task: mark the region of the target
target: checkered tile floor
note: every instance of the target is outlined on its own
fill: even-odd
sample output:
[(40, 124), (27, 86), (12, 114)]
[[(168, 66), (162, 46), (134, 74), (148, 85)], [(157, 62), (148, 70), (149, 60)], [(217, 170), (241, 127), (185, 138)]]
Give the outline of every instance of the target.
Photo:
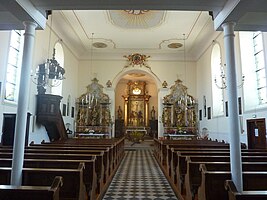
[(152, 150), (148, 149), (141, 149), (134, 151), (126, 151), (126, 155), (112, 181), (103, 199), (106, 200), (140, 200), (138, 199), (147, 200), (178, 200), (171, 188), (169, 184), (164, 175), (160, 169), (153, 155)]

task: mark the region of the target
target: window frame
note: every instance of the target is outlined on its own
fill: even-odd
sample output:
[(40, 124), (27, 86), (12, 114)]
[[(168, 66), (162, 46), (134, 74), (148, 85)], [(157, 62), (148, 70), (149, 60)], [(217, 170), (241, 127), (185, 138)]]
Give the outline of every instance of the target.
[[(22, 64), (22, 60), (24, 43), (24, 30), (11, 30), (9, 34), (9, 39), (6, 57), (6, 62), (5, 66), (6, 66), (5, 76), (3, 88), (3, 102), (9, 104), (13, 105), (17, 105), (20, 81), (20, 77)], [(13, 93), (13, 99), (7, 97), (7, 90), (8, 84), (13, 84), (15, 90), (9, 93)], [(9, 80), (8, 73), (10, 69), (15, 71), (16, 76), (15, 74), (14, 80), (15, 79), (13, 82)], [(11, 56), (10, 52), (13, 50), (18, 51), (16, 55), (14, 56), (17, 56), (14, 63), (10, 62), (12, 58), (9, 56)], [(12, 44), (12, 39), (17, 40), (19, 37), (19, 42), (18, 46), (19, 48), (14, 47)], [(17, 33), (16, 38), (12, 38), (14, 33)], [(13, 66), (13, 68), (11, 67), (9, 66)]]

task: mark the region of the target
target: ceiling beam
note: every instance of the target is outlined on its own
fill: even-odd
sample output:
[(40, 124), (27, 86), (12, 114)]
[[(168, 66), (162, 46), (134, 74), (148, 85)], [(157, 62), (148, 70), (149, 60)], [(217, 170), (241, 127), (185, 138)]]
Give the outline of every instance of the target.
[(133, 9), (138, 10), (142, 9), (151, 10), (181, 10), (202, 11), (213, 11), (222, 9), (227, 0), (167, 0), (89, 0), (91, 1), (85, 0), (63, 0), (65, 1), (59, 0), (32, 0), (33, 4), (37, 7), (45, 10), (49, 9), (56, 10), (118, 10)]
[[(40, 10), (36, 9), (30, 0), (0, 0), (0, 4), (1, 10), (0, 12), (4, 18), (0, 20), (0, 21), (4, 22), (0, 25), (0, 29), (1, 29), (5, 28), (5, 30), (7, 30), (6, 28), (12, 29), (24, 29), (24, 27), (22, 23), (24, 21), (32, 21), (37, 23), (39, 29), (44, 29), (46, 24), (46, 18), (43, 13), (40, 12)], [(5, 24), (6, 26), (3, 25)]]
[(238, 4), (241, 1), (239, 0), (231, 0), (227, 1), (227, 2), (224, 7), (215, 18), (214, 21), (214, 29), (217, 30), (222, 30), (221, 25), (226, 22), (226, 20), (231, 13)]

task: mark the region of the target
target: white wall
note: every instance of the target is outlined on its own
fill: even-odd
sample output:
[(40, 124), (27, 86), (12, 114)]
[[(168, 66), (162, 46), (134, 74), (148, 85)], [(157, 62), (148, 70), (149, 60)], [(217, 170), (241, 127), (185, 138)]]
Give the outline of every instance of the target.
[[(91, 79), (96, 76), (99, 81), (99, 83), (106, 87), (106, 83), (109, 79), (113, 84), (112, 86), (115, 90), (115, 95), (116, 104), (115, 111), (117, 111), (119, 104), (123, 110), (124, 106), (124, 101), (122, 97), (125, 93), (126, 83), (123, 84), (119, 82), (115, 85), (114, 81), (125, 72), (124, 66), (127, 64), (125, 58), (119, 58), (116, 60), (104, 60), (93, 60), (92, 62), (89, 60), (83, 60), (79, 62), (79, 75), (78, 83), (79, 87), (78, 91), (79, 95), (80, 95), (86, 92), (86, 86), (91, 83)], [(184, 84), (188, 87), (188, 93), (195, 97), (196, 97), (196, 63), (187, 61), (185, 65), (183, 61), (157, 61), (150, 58), (147, 62), (148, 66), (151, 67), (152, 72), (156, 75), (155, 80), (155, 85), (147, 85), (147, 89), (150, 95), (152, 95), (150, 103), (150, 108), (154, 105), (158, 115), (159, 111), (158, 110), (158, 92), (161, 87), (161, 83), (165, 80), (168, 84), (168, 88), (175, 84), (175, 80), (178, 78), (182, 80)], [(130, 67), (130, 69), (139, 70), (144, 70), (145, 67), (136, 66), (134, 67)], [(158, 87), (157, 85), (157, 80), (161, 81)], [(150, 73), (148, 69), (145, 73)], [(153, 76), (152, 73), (149, 75)]]
[[(216, 117), (212, 116), (210, 120), (207, 119), (207, 117), (204, 117), (203, 102), (203, 96), (206, 96), (207, 107), (212, 107), (212, 81), (214, 81), (211, 75), (211, 62), (212, 42), (204, 52), (197, 62), (197, 96), (199, 105), (199, 109), (202, 109), (202, 120), (199, 124), (199, 130), (201, 131), (203, 127), (208, 128), (209, 132), (209, 136), (213, 139), (224, 140), (229, 142), (229, 132), (227, 128), (228, 126), (228, 118), (224, 116)], [(245, 77), (245, 82), (243, 87), (238, 89), (238, 97), (242, 97), (242, 109), (243, 113), (239, 116), (240, 120), (240, 126), (242, 130), (240, 136), (241, 142), (247, 143), (247, 127), (246, 120), (253, 118), (266, 118), (266, 105), (260, 106), (253, 106), (256, 108), (251, 110), (250, 105), (246, 105), (243, 103), (247, 100), (244, 99), (243, 90), (246, 90), (246, 86), (252, 83), (247, 82)], [(240, 85), (242, 81), (241, 80), (242, 72), (240, 50), (238, 33), (236, 33), (235, 42), (236, 65), (237, 71), (237, 84)], [(216, 40), (220, 44), (222, 52), (222, 63), (225, 64), (225, 53), (223, 37), (222, 31), (217, 38), (210, 38)], [(224, 92), (224, 102), (228, 101), (227, 88)], [(255, 95), (254, 104), (257, 97)], [(252, 94), (250, 90), (249, 92)], [(265, 37), (266, 40), (266, 34)]]
[[(63, 95), (62, 104), (67, 102), (68, 95), (71, 95), (71, 106), (75, 106), (75, 99), (77, 98), (78, 86), (78, 61), (75, 56), (71, 53), (70, 49), (65, 45), (63, 40), (62, 44), (64, 53), (65, 62), (64, 67), (66, 71), (66, 78), (63, 82)], [(0, 109), (0, 132), (2, 135), (2, 129), (3, 113), (16, 113), (17, 105), (4, 102), (4, 86), (6, 70), (7, 62), (7, 58), (9, 43), (10, 31), (0, 31), (0, 67), (0, 81), (2, 86), (0, 92), (1, 96)], [(52, 31), (51, 36), (51, 40), (49, 45), (49, 38), (50, 30), (48, 26), (45, 30), (37, 30), (36, 34), (33, 57), (32, 66), (32, 70), (34, 73), (36, 66), (46, 61), (47, 57), (51, 58), (53, 53), (52, 48), (53, 50), (54, 44), (60, 39)], [(29, 99), (28, 112), (32, 113), (30, 125), (29, 142), (34, 141), (35, 143), (39, 143), (43, 140), (49, 141), (48, 136), (44, 127), (39, 125), (35, 123), (36, 117), (36, 100), (37, 88), (35, 84), (31, 82), (29, 94)], [(69, 116), (64, 118), (65, 123), (70, 122), (72, 128), (74, 123), (74, 119)], [(50, 89), (48, 87), (47, 92), (49, 93)], [(48, 50), (49, 46), (50, 48), (49, 53)]]

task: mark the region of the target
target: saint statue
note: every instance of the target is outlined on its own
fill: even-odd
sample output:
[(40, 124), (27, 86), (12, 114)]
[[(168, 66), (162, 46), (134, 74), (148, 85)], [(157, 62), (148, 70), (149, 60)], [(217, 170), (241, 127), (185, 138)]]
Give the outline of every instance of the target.
[(121, 107), (119, 106), (117, 113), (118, 115), (118, 119), (122, 119), (123, 114), (122, 111)]
[(155, 120), (156, 115), (155, 117), (155, 111), (154, 106), (152, 106), (151, 115), (151, 119), (154, 120)]

